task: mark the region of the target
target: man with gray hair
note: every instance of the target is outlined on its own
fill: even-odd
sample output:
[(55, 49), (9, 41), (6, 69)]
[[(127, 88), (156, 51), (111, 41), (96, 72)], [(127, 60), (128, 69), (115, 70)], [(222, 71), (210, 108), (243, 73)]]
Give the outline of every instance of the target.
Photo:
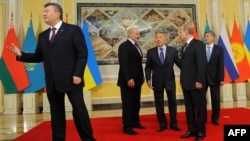
[[(166, 44), (167, 40), (166, 33), (159, 31), (155, 33), (155, 38), (157, 46), (152, 48), (147, 51), (147, 59), (145, 67), (145, 75), (148, 86), (150, 88), (154, 91), (154, 95), (155, 105), (158, 122), (160, 126), (157, 130), (157, 132), (161, 132), (167, 129), (168, 124), (169, 124), (170, 129), (172, 129), (176, 131), (182, 130), (178, 127), (177, 122), (177, 109), (176, 92), (175, 77), (174, 70), (173, 68), (175, 63), (179, 68), (180, 66), (180, 60), (178, 56), (178, 52), (176, 48), (169, 46)], [(170, 118), (170, 122), (168, 123), (167, 119), (165, 114), (164, 111), (164, 90), (166, 91), (168, 102), (168, 106)]]
[(133, 128), (145, 129), (145, 127), (140, 124), (139, 113), (140, 107), (141, 87), (144, 82), (144, 77), (142, 63), (142, 56), (143, 58), (142, 52), (137, 43), (139, 41), (140, 33), (137, 27), (132, 26), (128, 28), (128, 39), (120, 45), (118, 51), (119, 65), (119, 69), (118, 80), (117, 84), (120, 88), (122, 105), (122, 114), (123, 132), (126, 134), (133, 135), (137, 135), (137, 133)]

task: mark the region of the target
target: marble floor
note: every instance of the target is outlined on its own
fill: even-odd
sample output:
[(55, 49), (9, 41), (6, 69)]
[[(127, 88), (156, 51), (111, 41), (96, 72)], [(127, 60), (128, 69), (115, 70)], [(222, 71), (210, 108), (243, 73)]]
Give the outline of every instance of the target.
[[(40, 123), (47, 120), (50, 120), (50, 115), (47, 111), (47, 113), (30, 114), (26, 114), (10, 115), (12, 114), (7, 115), (2, 113), (0, 113), (0, 141), (8, 141), (12, 140), (18, 136), (28, 131)], [(92, 111), (88, 111), (91, 118), (100, 117), (102, 117), (121, 116), (121, 110), (119, 107), (113, 108), (108, 108), (108, 107), (104, 109), (96, 108), (95, 109), (94, 107)], [(246, 101), (242, 101), (226, 102), (222, 102), (221, 104), (221, 108), (225, 108), (242, 107), (250, 108), (250, 100)], [(142, 106), (140, 113), (143, 114), (151, 114), (155, 113), (155, 109), (153, 105), (149, 105), (145, 106)], [(178, 105), (178, 112), (180, 112), (184, 111), (184, 106), (181, 102)], [(67, 119), (72, 119), (72, 115), (71, 112), (67, 112), (66, 117), (67, 115)], [(211, 103), (208, 103), (208, 109), (212, 108), (211, 107)], [(165, 112), (168, 112), (168, 108), (166, 106), (165, 108)]]

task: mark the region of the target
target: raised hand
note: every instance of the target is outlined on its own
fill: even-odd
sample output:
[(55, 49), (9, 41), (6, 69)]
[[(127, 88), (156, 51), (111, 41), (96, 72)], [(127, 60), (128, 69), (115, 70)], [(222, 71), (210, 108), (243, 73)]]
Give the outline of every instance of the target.
[(21, 56), (22, 54), (19, 48), (13, 43), (10, 44), (12, 45), (6, 48), (8, 49), (14, 54), (17, 56)]

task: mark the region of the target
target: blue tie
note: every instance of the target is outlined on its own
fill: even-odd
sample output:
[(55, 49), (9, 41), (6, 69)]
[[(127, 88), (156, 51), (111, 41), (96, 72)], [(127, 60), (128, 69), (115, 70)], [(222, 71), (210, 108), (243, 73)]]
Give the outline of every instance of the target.
[(163, 48), (160, 48), (160, 58), (162, 65), (164, 62), (164, 57)]
[(206, 54), (207, 58), (207, 62), (209, 62), (211, 54), (211, 47), (207, 47), (207, 51)]

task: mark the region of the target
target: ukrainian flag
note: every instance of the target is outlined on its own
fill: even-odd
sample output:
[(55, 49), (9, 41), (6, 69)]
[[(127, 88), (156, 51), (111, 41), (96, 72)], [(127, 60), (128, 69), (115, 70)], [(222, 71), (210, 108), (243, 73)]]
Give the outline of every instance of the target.
[(87, 64), (84, 73), (85, 86), (84, 89), (87, 90), (88, 90), (95, 87), (96, 86), (102, 83), (102, 80), (100, 72), (98, 66), (96, 58), (94, 52), (93, 48), (89, 34), (87, 25), (86, 21), (83, 21), (82, 31), (84, 35), (84, 36), (88, 51), (88, 55)]

